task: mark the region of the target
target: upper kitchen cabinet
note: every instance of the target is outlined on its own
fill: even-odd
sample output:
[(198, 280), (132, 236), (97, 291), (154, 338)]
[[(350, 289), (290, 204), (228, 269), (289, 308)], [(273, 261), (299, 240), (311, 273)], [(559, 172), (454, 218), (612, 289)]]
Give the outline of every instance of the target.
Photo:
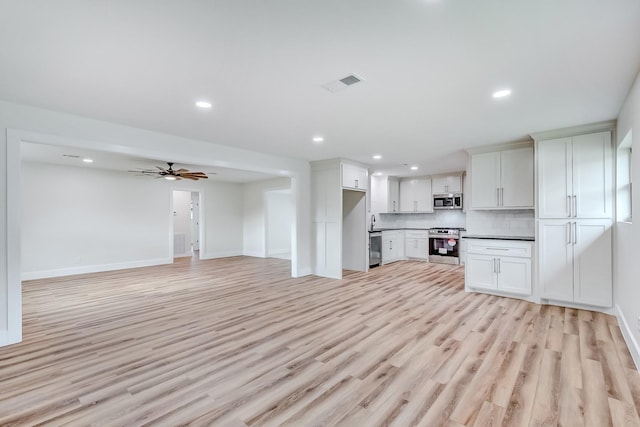
[(371, 176), (371, 211), (375, 213), (392, 213), (400, 211), (399, 192), (399, 179), (397, 178), (385, 176)]
[(500, 150), (485, 151), (470, 150), (470, 163), (471, 209), (534, 209), (534, 160), (533, 147), (530, 141), (502, 146)]
[(368, 169), (363, 167), (347, 163), (342, 163), (342, 187), (349, 189), (365, 191), (368, 189), (369, 183), (369, 178)]
[(412, 212), (429, 213), (433, 212), (432, 183), (430, 178), (426, 178), (406, 178), (400, 180), (400, 212)]
[(612, 161), (611, 132), (605, 131), (561, 138), (541, 140), (537, 141), (538, 164), (538, 176), (539, 218), (612, 218)]
[(457, 174), (440, 175), (432, 176), (432, 190), (433, 194), (462, 193), (462, 173)]

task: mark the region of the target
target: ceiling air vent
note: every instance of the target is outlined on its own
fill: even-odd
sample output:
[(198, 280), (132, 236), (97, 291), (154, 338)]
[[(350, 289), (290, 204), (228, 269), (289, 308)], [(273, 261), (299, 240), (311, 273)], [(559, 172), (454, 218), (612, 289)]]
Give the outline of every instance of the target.
[(322, 87), (331, 92), (334, 93), (344, 90), (348, 87), (360, 82), (364, 80), (355, 74), (351, 74), (347, 76), (338, 80), (332, 81), (328, 83), (322, 85)]

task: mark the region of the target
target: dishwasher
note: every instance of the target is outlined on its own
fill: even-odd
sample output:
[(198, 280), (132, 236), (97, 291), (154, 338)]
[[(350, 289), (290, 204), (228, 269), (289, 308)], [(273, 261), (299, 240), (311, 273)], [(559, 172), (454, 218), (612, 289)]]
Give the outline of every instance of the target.
[(369, 232), (369, 268), (373, 267), (382, 265), (381, 264), (382, 236), (382, 233), (379, 231), (374, 232)]

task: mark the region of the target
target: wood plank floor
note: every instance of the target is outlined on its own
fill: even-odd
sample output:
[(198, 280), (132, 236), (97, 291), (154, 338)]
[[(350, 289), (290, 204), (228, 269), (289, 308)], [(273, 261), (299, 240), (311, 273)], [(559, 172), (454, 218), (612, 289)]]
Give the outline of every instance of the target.
[(28, 282), (24, 283), (24, 343), (0, 349), (0, 425), (212, 425), (477, 426), (507, 425), (512, 426), (640, 426), (640, 378), (622, 338), (616, 319), (600, 313), (533, 304), (517, 300), (463, 292), (464, 268), (418, 262), (398, 262), (363, 273), (350, 272), (340, 281), (311, 277), (290, 279), (288, 261), (236, 257), (202, 262), (183, 259), (172, 265)]

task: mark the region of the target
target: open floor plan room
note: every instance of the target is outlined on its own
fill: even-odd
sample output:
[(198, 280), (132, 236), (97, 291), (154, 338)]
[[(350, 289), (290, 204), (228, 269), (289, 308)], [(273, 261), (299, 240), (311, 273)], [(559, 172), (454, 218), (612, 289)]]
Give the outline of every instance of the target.
[(464, 293), (464, 267), (402, 260), (364, 273), (346, 271), (343, 281), (310, 276), (291, 279), (288, 260), (235, 257), (201, 262), (184, 257), (169, 265), (24, 282), (24, 342), (0, 349), (0, 425), (70, 424), (149, 425), (265, 425), (430, 426), (551, 425), (640, 426), (640, 378), (614, 317), (602, 313), (533, 303), (490, 295)]

